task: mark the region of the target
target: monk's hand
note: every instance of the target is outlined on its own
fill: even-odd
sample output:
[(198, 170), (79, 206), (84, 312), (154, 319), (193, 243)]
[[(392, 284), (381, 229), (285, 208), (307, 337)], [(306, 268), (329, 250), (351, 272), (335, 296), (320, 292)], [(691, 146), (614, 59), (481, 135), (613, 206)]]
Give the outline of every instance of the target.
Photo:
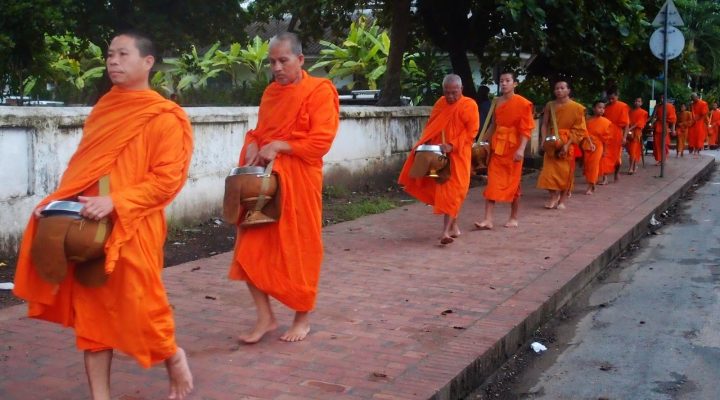
[(252, 166), (257, 165), (259, 160), (258, 153), (258, 148), (256, 143), (252, 142), (246, 147), (245, 154), (245, 166)]
[(590, 147), (590, 151), (592, 152), (596, 151), (596, 147), (593, 142), (592, 144), (591, 142)]
[(518, 149), (514, 154), (513, 159), (515, 162), (519, 162), (523, 160), (524, 158), (524, 150)]
[(78, 201), (84, 204), (84, 206), (79, 213), (84, 217), (90, 219), (99, 220), (109, 215), (114, 209), (114, 205), (110, 196), (96, 196), (92, 197), (86, 196), (78, 196)]
[(291, 151), (291, 146), (287, 142), (281, 141), (274, 141), (265, 145), (259, 150), (258, 155), (261, 164), (265, 165), (276, 158), (278, 154), (283, 152), (288, 153)]
[(446, 143), (445, 144), (441, 144), (441, 149), (443, 153), (448, 153), (452, 152), (453, 148), (452, 144)]
[(33, 214), (36, 218), (40, 218), (42, 215), (41, 213), (45, 207), (45, 205), (41, 206), (38, 206), (38, 207), (34, 209)]

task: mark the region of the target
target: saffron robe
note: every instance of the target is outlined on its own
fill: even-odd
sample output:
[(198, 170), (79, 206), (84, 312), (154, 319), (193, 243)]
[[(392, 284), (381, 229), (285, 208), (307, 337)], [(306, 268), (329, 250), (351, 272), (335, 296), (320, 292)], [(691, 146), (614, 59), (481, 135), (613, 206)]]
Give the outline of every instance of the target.
[(520, 95), (514, 94), (510, 99), (496, 106), (494, 113), (494, 129), (491, 139), (491, 155), (488, 170), (488, 179), (487, 186), (483, 194), (487, 200), (505, 202), (512, 202), (520, 196), (520, 185), (522, 174), (523, 160), (514, 161), (514, 155), (520, 146), (522, 137), (530, 139), (532, 130), (535, 126), (533, 115), (533, 106), (531, 102)]
[[(655, 109), (655, 121), (653, 135), (653, 154), (656, 161), (660, 162), (662, 157), (661, 152), (662, 143), (663, 117), (663, 104), (658, 104)], [(673, 104), (667, 103), (667, 118), (666, 120), (667, 126), (665, 142), (665, 151), (666, 155), (669, 153), (670, 139), (667, 135), (670, 131), (670, 127), (677, 122), (677, 115), (676, 110)]]
[(689, 147), (693, 149), (700, 150), (704, 148), (704, 144), (707, 136), (707, 130), (706, 119), (709, 111), (707, 103), (703, 99), (699, 99), (691, 105), (691, 109), (693, 117), (693, 123), (689, 128), (688, 135)]
[(681, 111), (680, 115), (676, 130), (677, 132), (677, 141), (676, 152), (679, 154), (683, 153), (687, 146), (688, 132), (689, 128), (693, 123), (692, 111)]
[(555, 111), (557, 122), (558, 133), (563, 144), (570, 143), (572, 144), (564, 156), (560, 157), (555, 153), (546, 152), (543, 159), (543, 166), (538, 179), (537, 187), (541, 189), (554, 190), (571, 190), (574, 178), (575, 151), (574, 146), (579, 144), (586, 137), (585, 108), (577, 102), (571, 100), (564, 104), (549, 102), (545, 108), (545, 112), (548, 116), (546, 133), (554, 133), (550, 107), (551, 103), (555, 103)]
[(708, 141), (708, 145), (714, 148), (718, 145), (718, 138), (720, 130), (720, 109), (717, 109), (710, 111), (710, 123)]
[(110, 174), (110, 195), (114, 204), (112, 233), (105, 245), (107, 282), (100, 287), (90, 288), (80, 285), (73, 277), (74, 266), (70, 264), (66, 278), (57, 286), (41, 280), (32, 264), (30, 249), (37, 225), (35, 217), (31, 217), (24, 234), (17, 262), (15, 294), (29, 302), (29, 316), (74, 327), (79, 348), (83, 350), (117, 349), (135, 358), (141, 366), (148, 367), (173, 355), (176, 350), (172, 313), (161, 278), (166, 227), (164, 209), (179, 192), (186, 180), (193, 146), (192, 131), (186, 114), (178, 105), (149, 90), (134, 91), (113, 87), (111, 91), (100, 99), (86, 120), (83, 136), (63, 175), (58, 188), (37, 205), (42, 206), (54, 200), (71, 199), (81, 194), (97, 195), (97, 179)]
[(627, 144), (627, 149), (630, 161), (637, 162), (641, 160), (642, 154), (642, 132), (647, 123), (649, 116), (648, 112), (639, 107), (631, 110), (629, 114), (630, 121), (630, 125), (634, 126), (630, 132), (631, 138), (628, 139)]
[(448, 155), (450, 166), (450, 177), (446, 182), (438, 184), (436, 179), (427, 177), (412, 178), (408, 175), (415, 159), (414, 151), (410, 153), (400, 173), (399, 182), (410, 195), (427, 204), (433, 205), (433, 213), (438, 214), (445, 214), (457, 219), (461, 207), (469, 189), (470, 177), (471, 154), (473, 142), (479, 128), (479, 118), (478, 107), (475, 101), (470, 98), (464, 96), (452, 104), (448, 104), (445, 97), (441, 97), (435, 104), (421, 137), (413, 146), (413, 150), (421, 144), (442, 144), (442, 138), (441, 132), (445, 131), (445, 141), (454, 147)]
[(601, 162), (601, 174), (606, 174), (613, 173), (617, 167), (621, 166), (622, 147), (624, 128), (629, 125), (629, 108), (627, 104), (618, 100), (611, 104), (607, 104), (603, 116), (612, 122), (611, 130), (612, 134), (612, 139), (606, 143), (604, 149), (605, 153)]
[(239, 228), (229, 275), (230, 280), (246, 280), (263, 292), (277, 299), (295, 311), (311, 311), (315, 304), (323, 251), (321, 234), (322, 222), (322, 158), (330, 149), (339, 125), (339, 103), (337, 91), (330, 80), (312, 77), (303, 70), (301, 82), (295, 84), (281, 85), (274, 82), (268, 86), (262, 96), (256, 128), (247, 133), (238, 165), (244, 165), (247, 146), (253, 142), (260, 148), (275, 140), (287, 142), (291, 148), (291, 153), (278, 153), (272, 169), (279, 177), (279, 188), (281, 192), (281, 215), (277, 223), (244, 228)]
[(600, 166), (605, 150), (606, 144), (612, 140), (612, 132), (611, 128), (612, 122), (603, 116), (589, 118), (586, 123), (588, 136), (595, 146), (595, 151), (585, 150), (584, 163), (584, 173), (586, 180), (589, 184), (596, 184), (601, 173)]

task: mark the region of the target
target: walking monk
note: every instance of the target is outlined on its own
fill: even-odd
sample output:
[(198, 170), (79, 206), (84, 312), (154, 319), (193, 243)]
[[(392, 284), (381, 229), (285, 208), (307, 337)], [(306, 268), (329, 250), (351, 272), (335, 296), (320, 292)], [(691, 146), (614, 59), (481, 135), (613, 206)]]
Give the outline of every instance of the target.
[(573, 184), (574, 176), (574, 165), (575, 161), (573, 144), (578, 145), (586, 136), (585, 115), (585, 108), (570, 98), (571, 89), (568, 82), (564, 80), (558, 80), (554, 85), (554, 94), (557, 100), (546, 103), (541, 128), (541, 144), (548, 135), (556, 135), (563, 146), (553, 152), (545, 152), (542, 170), (539, 176), (537, 188), (549, 190), (550, 198), (545, 204), (546, 209), (565, 209), (565, 202), (567, 195)]
[(714, 149), (718, 148), (718, 139), (720, 128), (720, 109), (718, 109), (718, 103), (713, 101), (712, 107), (709, 113), (709, 126), (708, 145), (710, 149)]
[(626, 141), (629, 125), (629, 106), (618, 99), (618, 89), (614, 87), (608, 90), (608, 103), (606, 104), (604, 116), (612, 122), (612, 140), (607, 143), (605, 147), (605, 153), (601, 165), (601, 174), (603, 174), (603, 184), (607, 184), (607, 175), (613, 172), (614, 178), (614, 182), (618, 182), (622, 155), (622, 149)]
[(704, 149), (704, 145), (707, 135), (707, 123), (706, 121), (708, 112), (709, 112), (707, 103), (699, 97), (695, 92), (691, 94), (692, 103), (691, 110), (693, 118), (692, 124), (689, 128), (688, 135), (690, 150), (694, 157), (698, 159), (700, 151)]
[[(106, 64), (108, 74), (114, 86), (97, 103), (86, 120), (82, 138), (55, 191), (40, 202), (26, 228), (18, 258), (15, 294), (29, 302), (29, 316), (74, 327), (77, 347), (84, 351), (85, 366), (93, 400), (110, 399), (110, 369), (114, 349), (132, 356), (145, 368), (163, 360), (169, 375), (171, 400), (184, 398), (194, 387), (184, 351), (176, 345), (172, 312), (161, 278), (166, 227), (164, 209), (180, 190), (186, 181), (193, 145), (192, 133), (188, 117), (179, 106), (149, 89), (148, 78), (155, 59), (153, 43), (141, 34), (130, 32), (114, 36), (108, 49)], [(85, 204), (80, 213), (86, 218), (98, 220), (106, 217), (112, 220), (113, 228), (105, 245), (104, 272), (108, 274), (106, 282), (98, 287), (86, 287), (74, 279), (75, 266), (69, 263), (67, 275), (58, 285), (41, 280), (30, 255), (31, 243), (37, 229), (39, 213), (49, 201), (75, 199)], [(109, 195), (102, 195), (99, 181), (106, 182), (109, 175)]]
[(633, 109), (629, 112), (630, 124), (627, 142), (627, 148), (629, 155), (630, 164), (628, 173), (631, 175), (637, 171), (638, 163), (643, 156), (642, 143), (642, 132), (647, 123), (649, 115), (642, 107), (643, 102), (641, 97), (639, 97), (634, 100)]
[(414, 178), (410, 177), (410, 169), (415, 159), (414, 152), (411, 152), (400, 174), (399, 183), (404, 186), (404, 190), (422, 202), (432, 205), (434, 213), (444, 215), (444, 225), (440, 243), (445, 244), (452, 243), (461, 233), (457, 223), (458, 214), (469, 189), (472, 144), (479, 127), (478, 107), (475, 101), (462, 95), (462, 81), (458, 75), (450, 74), (443, 79), (443, 96), (436, 102), (420, 139), (414, 144), (413, 149), (422, 144), (440, 145), (449, 160), (450, 176), (446, 182), (440, 183), (433, 178), (428, 177)]
[(688, 110), (687, 104), (683, 103), (680, 106), (680, 114), (678, 120), (677, 127), (676, 131), (677, 135), (676, 156), (684, 157), (684, 151), (687, 145), (688, 129), (693, 123), (692, 112)]
[[(656, 163), (655, 165), (660, 165), (662, 158), (661, 148), (662, 148), (663, 117), (665, 100), (663, 95), (661, 95), (659, 104), (655, 107), (654, 111), (653, 152)], [(665, 156), (669, 153), (669, 135), (673, 134), (675, 130), (677, 119), (676, 109), (670, 101), (667, 101), (666, 135), (665, 138)]]
[(229, 278), (245, 281), (256, 306), (257, 320), (254, 328), (238, 337), (244, 343), (255, 343), (278, 326), (269, 301), (270, 295), (296, 312), (290, 329), (279, 338), (285, 342), (302, 341), (310, 331), (309, 313), (315, 306), (323, 250), (321, 234), (322, 214), (322, 157), (329, 151), (339, 126), (339, 103), (337, 91), (331, 81), (310, 76), (302, 69), (304, 58), (299, 38), (293, 33), (281, 33), (270, 40), (269, 61), (274, 80), (266, 89), (262, 96), (256, 129), (248, 131), (238, 164), (246, 166), (265, 166), (274, 160), (273, 170), (279, 177), (279, 189), (281, 193), (281, 214), (278, 222), (246, 228), (239, 228)]
[(485, 216), (483, 222), (475, 222), (476, 228), (485, 230), (493, 228), (493, 214), (495, 202), (511, 202), (511, 211), (509, 219), (504, 227), (518, 227), (519, 198), (521, 194), (520, 187), (525, 148), (535, 125), (533, 115), (533, 106), (531, 102), (523, 97), (514, 93), (517, 83), (514, 73), (507, 72), (500, 75), (499, 84), (502, 95), (498, 99), (489, 131), (491, 135), (491, 153), (488, 169), (488, 180), (484, 196), (486, 200), (485, 205)]
[(590, 195), (594, 193), (600, 174), (600, 165), (605, 151), (606, 143), (612, 141), (612, 132), (611, 128), (612, 122), (603, 116), (605, 109), (605, 103), (602, 101), (596, 101), (593, 105), (593, 116), (588, 119), (586, 123), (588, 135), (586, 141), (582, 144), (585, 150), (584, 159), (584, 173), (588, 186), (585, 194)]

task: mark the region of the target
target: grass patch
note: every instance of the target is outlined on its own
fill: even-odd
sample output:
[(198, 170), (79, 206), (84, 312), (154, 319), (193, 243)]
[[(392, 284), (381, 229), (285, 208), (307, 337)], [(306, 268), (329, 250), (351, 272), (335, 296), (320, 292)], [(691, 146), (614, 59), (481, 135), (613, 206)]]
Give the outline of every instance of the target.
[(346, 198), (350, 196), (351, 192), (346, 187), (330, 185), (328, 185), (323, 188), (323, 197), (327, 199), (335, 199)]
[(335, 222), (350, 221), (366, 215), (381, 213), (394, 208), (398, 205), (394, 202), (385, 198), (372, 198), (370, 199), (365, 199), (355, 202), (349, 202), (345, 204), (337, 204), (333, 206), (334, 210), (334, 218)]

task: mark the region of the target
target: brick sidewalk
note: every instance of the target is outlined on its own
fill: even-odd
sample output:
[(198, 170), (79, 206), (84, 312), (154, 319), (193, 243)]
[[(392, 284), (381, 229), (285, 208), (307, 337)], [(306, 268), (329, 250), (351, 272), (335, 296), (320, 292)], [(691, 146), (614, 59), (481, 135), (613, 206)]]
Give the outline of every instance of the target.
[[(230, 254), (224, 254), (166, 269), (165, 280), (175, 311), (179, 344), (187, 350), (195, 377), (196, 390), (191, 399), (400, 399), (455, 398), (473, 388), (528, 339), (537, 324), (562, 305), (628, 244), (644, 232), (650, 215), (678, 198), (698, 176), (712, 168), (714, 158), (706, 156), (699, 160), (670, 158), (663, 180), (653, 177), (660, 168), (649, 166), (633, 176), (622, 175), (620, 183), (598, 188), (594, 196), (584, 196), (584, 179), (580, 178), (566, 211), (542, 209), (545, 193), (535, 188), (536, 174), (525, 178), (519, 229), (512, 230), (500, 227), (492, 231), (471, 231), (472, 222), (483, 215), (482, 188), (472, 189), (460, 218), (463, 236), (447, 247), (437, 245), (443, 221), (420, 203), (324, 229), (326, 253), (312, 333), (305, 342), (290, 344), (277, 340), (292, 319), (292, 313), (275, 303), (281, 327), (255, 346), (238, 345), (235, 335), (254, 324), (254, 308), (243, 284), (226, 280)], [(0, 398), (5, 400), (60, 399), (88, 398), (81, 353), (75, 349), (73, 331), (48, 323), (23, 318), (25, 305), (0, 310)], [(118, 355), (113, 363), (113, 398), (127, 400), (166, 398), (167, 384), (163, 367), (143, 370), (126, 356)], [(508, 217), (508, 205), (497, 206), (498, 226)]]

